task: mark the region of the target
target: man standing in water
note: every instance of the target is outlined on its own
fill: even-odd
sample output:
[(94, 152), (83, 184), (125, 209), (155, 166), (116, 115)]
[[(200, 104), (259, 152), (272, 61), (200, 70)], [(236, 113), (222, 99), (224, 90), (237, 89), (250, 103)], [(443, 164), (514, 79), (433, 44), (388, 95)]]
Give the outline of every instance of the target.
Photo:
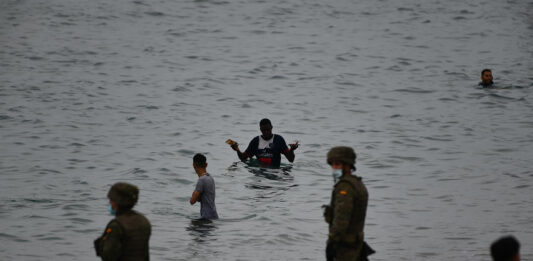
[(494, 261), (520, 261), (520, 257), (519, 252), (520, 245), (518, 241), (512, 236), (507, 236), (499, 239), (492, 244), (490, 249), (491, 255)]
[(295, 158), (294, 150), (298, 149), (298, 141), (294, 144), (290, 144), (290, 148), (288, 148), (286, 143), (282, 136), (272, 133), (272, 125), (269, 119), (264, 118), (260, 122), (260, 130), (262, 135), (256, 137), (250, 142), (248, 147), (244, 153), (240, 151), (237, 143), (231, 145), (232, 149), (236, 151), (239, 159), (243, 161), (256, 155), (258, 162), (263, 166), (276, 167), (280, 167), (281, 158), (280, 154), (284, 154), (289, 162), (293, 162)]
[(492, 73), (490, 69), (483, 69), (481, 73), (481, 82), (477, 85), (484, 87), (482, 88), (487, 88), (492, 87), (493, 83), (493, 78)]
[(139, 190), (136, 186), (126, 183), (119, 183), (113, 185), (108, 193), (109, 203), (109, 212), (116, 217), (109, 222), (102, 236), (94, 241), (97, 256), (101, 257), (103, 261), (120, 260), (149, 261), (149, 240), (151, 233), (151, 223), (141, 214), (132, 210), (138, 199)]
[(193, 158), (193, 167), (195, 171), (199, 178), (195, 189), (190, 199), (190, 204), (192, 205), (199, 201), (201, 205), (200, 212), (202, 220), (203, 219), (209, 220), (218, 219), (218, 216), (215, 203), (215, 183), (213, 178), (208, 174), (206, 170), (207, 166), (206, 158), (203, 154), (197, 153)]
[(327, 162), (332, 168), (334, 181), (335, 183), (330, 205), (325, 207), (324, 217), (329, 224), (329, 232), (326, 251), (327, 260), (345, 260), (358, 261), (367, 260), (367, 256), (375, 252), (364, 243), (364, 228), (368, 198), (368, 192), (360, 177), (352, 175), (352, 171), (356, 171), (355, 164), (356, 155), (353, 149), (349, 147), (334, 147), (327, 153)]

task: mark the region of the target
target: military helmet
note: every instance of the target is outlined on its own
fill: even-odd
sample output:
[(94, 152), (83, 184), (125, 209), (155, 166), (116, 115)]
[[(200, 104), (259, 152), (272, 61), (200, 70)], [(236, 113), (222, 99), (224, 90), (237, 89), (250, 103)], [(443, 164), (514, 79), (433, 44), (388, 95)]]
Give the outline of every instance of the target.
[(351, 165), (352, 169), (355, 169), (355, 166), (354, 166), (356, 158), (356, 154), (352, 148), (351, 147), (341, 146), (337, 146), (339, 147), (334, 147), (328, 152), (327, 157), (327, 163), (331, 165), (333, 160), (339, 161), (343, 163)]
[(139, 190), (137, 186), (123, 182), (119, 182), (114, 184), (110, 189), (107, 196), (110, 199), (117, 203), (121, 208), (131, 208), (137, 203), (139, 194)]

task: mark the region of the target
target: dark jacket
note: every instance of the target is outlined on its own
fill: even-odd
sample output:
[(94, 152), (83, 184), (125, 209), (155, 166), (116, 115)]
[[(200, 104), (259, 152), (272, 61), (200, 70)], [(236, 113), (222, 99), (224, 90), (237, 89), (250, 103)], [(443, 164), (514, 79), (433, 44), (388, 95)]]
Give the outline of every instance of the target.
[(141, 214), (133, 210), (129, 210), (122, 213), (117, 213), (117, 217), (109, 222), (102, 236), (95, 241), (96, 254), (101, 257), (103, 261), (149, 261), (149, 240), (151, 233), (151, 223)]

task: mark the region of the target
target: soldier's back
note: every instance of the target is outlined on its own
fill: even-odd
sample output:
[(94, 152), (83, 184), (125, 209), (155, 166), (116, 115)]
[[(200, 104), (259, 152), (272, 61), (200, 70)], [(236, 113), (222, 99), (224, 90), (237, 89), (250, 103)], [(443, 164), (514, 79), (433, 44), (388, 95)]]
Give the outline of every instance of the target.
[(145, 261), (149, 260), (149, 239), (151, 235), (151, 224), (145, 216), (135, 211), (132, 210), (128, 212), (116, 217), (116, 219), (123, 229), (123, 239), (122, 246), (123, 248), (121, 260), (136, 261)]

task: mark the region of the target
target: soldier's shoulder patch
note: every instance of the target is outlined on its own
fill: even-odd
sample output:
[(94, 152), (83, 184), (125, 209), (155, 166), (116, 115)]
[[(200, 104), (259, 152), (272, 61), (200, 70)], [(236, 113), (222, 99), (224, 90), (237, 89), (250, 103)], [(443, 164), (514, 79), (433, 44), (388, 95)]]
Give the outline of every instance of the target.
[(340, 189), (339, 194), (343, 195), (347, 195), (347, 191), (345, 190), (341, 190)]
[(110, 233), (112, 230), (113, 229), (109, 228), (106, 230), (106, 233)]

